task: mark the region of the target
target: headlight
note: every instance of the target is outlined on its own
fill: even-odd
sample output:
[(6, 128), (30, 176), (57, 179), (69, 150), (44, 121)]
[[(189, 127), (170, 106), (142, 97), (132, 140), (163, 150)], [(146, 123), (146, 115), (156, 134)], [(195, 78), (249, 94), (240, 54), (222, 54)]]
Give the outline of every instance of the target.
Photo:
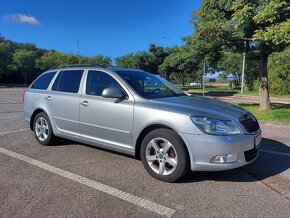
[(221, 120), (207, 117), (199, 116), (192, 116), (191, 119), (194, 124), (201, 130), (206, 133), (214, 135), (235, 135), (240, 134), (242, 133), (238, 126), (233, 122), (231, 121), (225, 120)]

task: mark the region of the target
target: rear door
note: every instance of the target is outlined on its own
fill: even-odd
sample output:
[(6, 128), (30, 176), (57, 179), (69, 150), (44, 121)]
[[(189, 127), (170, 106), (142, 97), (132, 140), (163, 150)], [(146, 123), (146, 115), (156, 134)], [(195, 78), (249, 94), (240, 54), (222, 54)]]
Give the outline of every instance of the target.
[(45, 98), (48, 103), (47, 104), (48, 112), (52, 121), (55, 125), (58, 131), (68, 135), (79, 136), (80, 132), (79, 125), (79, 104), (81, 80), (83, 75), (84, 70), (64, 70), (59, 72), (51, 88), (51, 91), (47, 93), (47, 95)]
[(46, 107), (47, 102), (45, 98), (47, 97), (47, 90), (53, 78), (57, 72), (55, 71), (51, 71), (53, 72), (46, 72), (40, 75), (32, 84), (29, 89), (26, 90), (25, 95), (23, 107), (24, 109), (25, 119), (30, 120), (33, 113), (36, 109), (40, 108), (45, 109)]
[(105, 72), (96, 70), (89, 70), (86, 77), (84, 84), (87, 83), (83, 89), (83, 93), (80, 99), (80, 123), (81, 137), (95, 142), (99, 142), (115, 148), (124, 149), (131, 149), (131, 143), (133, 119), (133, 111), (134, 101), (133, 96), (129, 95), (127, 99), (106, 98), (102, 97), (102, 91), (108, 87), (118, 87), (124, 90), (128, 94), (122, 85), (111, 75)]

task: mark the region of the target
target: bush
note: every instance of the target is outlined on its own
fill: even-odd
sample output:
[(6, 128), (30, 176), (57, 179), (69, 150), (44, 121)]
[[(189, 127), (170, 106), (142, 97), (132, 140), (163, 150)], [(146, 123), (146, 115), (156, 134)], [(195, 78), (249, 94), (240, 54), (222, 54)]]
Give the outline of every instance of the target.
[[(271, 94), (284, 95), (289, 95), (290, 93), (290, 48), (282, 52), (276, 52), (271, 54), (268, 61), (268, 72), (269, 86), (269, 90)], [(247, 84), (249, 91), (252, 87), (255, 92), (259, 92), (259, 79), (255, 79), (251, 80), (252, 85), (253, 86), (249, 88), (248, 84)]]
[(290, 49), (288, 49), (282, 52), (273, 53), (269, 58), (268, 67), (269, 73), (268, 78), (269, 76), (269, 81), (270, 93), (279, 94), (283, 95), (284, 94), (290, 94)]

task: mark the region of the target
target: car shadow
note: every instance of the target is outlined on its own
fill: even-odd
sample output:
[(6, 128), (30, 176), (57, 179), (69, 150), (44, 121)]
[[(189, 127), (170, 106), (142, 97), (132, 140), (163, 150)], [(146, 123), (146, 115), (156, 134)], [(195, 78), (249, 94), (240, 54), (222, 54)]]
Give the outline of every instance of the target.
[(137, 158), (131, 155), (122, 153), (117, 151), (115, 151), (108, 149), (92, 145), (78, 142), (66, 139), (58, 139), (56, 143), (51, 146), (56, 146), (56, 147), (60, 146), (64, 146), (79, 145), (94, 149), (110, 153), (119, 155), (130, 158), (134, 159), (138, 159)]
[[(290, 168), (290, 160), (289, 156), (285, 156), (278, 154), (268, 153), (272, 151), (281, 153), (290, 154), (290, 147), (280, 142), (272, 139), (264, 138), (263, 137), (262, 142), (260, 149), (259, 157), (252, 163), (246, 166), (239, 168), (231, 170), (224, 171), (204, 172), (193, 172), (189, 173), (182, 178), (178, 183), (189, 183), (200, 182), (208, 180), (213, 181), (241, 182), (254, 182), (268, 178), (274, 176), (283, 172)], [(129, 158), (136, 159), (137, 162), (138, 160), (136, 157), (118, 152), (98, 147), (91, 145), (80, 143), (65, 139), (61, 139), (55, 146), (66, 146), (78, 144), (94, 149), (119, 155)]]
[(260, 148), (259, 157), (255, 161), (250, 164), (240, 168), (226, 171), (206, 172), (195, 172), (187, 174), (184, 178), (179, 181), (179, 183), (190, 183), (199, 182), (207, 180), (216, 181), (241, 182), (253, 182), (263, 180), (268, 178), (279, 174), (289, 169), (290, 167), (290, 160), (289, 156), (279, 154), (275, 153), (271, 153), (271, 151), (288, 154), (290, 154), (290, 147), (281, 142), (272, 139), (264, 138), (262, 140), (262, 145)]

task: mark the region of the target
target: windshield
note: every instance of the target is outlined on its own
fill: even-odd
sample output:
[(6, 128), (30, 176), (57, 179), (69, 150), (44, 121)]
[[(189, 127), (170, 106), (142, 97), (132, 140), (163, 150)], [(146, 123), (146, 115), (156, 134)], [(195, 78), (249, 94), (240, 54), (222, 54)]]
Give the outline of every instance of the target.
[(186, 95), (183, 91), (179, 89), (169, 82), (162, 78), (158, 76), (142, 71), (116, 71), (116, 73), (120, 75), (123, 79), (127, 81), (130, 86), (139, 94), (143, 97), (148, 99), (157, 98), (173, 97)]

